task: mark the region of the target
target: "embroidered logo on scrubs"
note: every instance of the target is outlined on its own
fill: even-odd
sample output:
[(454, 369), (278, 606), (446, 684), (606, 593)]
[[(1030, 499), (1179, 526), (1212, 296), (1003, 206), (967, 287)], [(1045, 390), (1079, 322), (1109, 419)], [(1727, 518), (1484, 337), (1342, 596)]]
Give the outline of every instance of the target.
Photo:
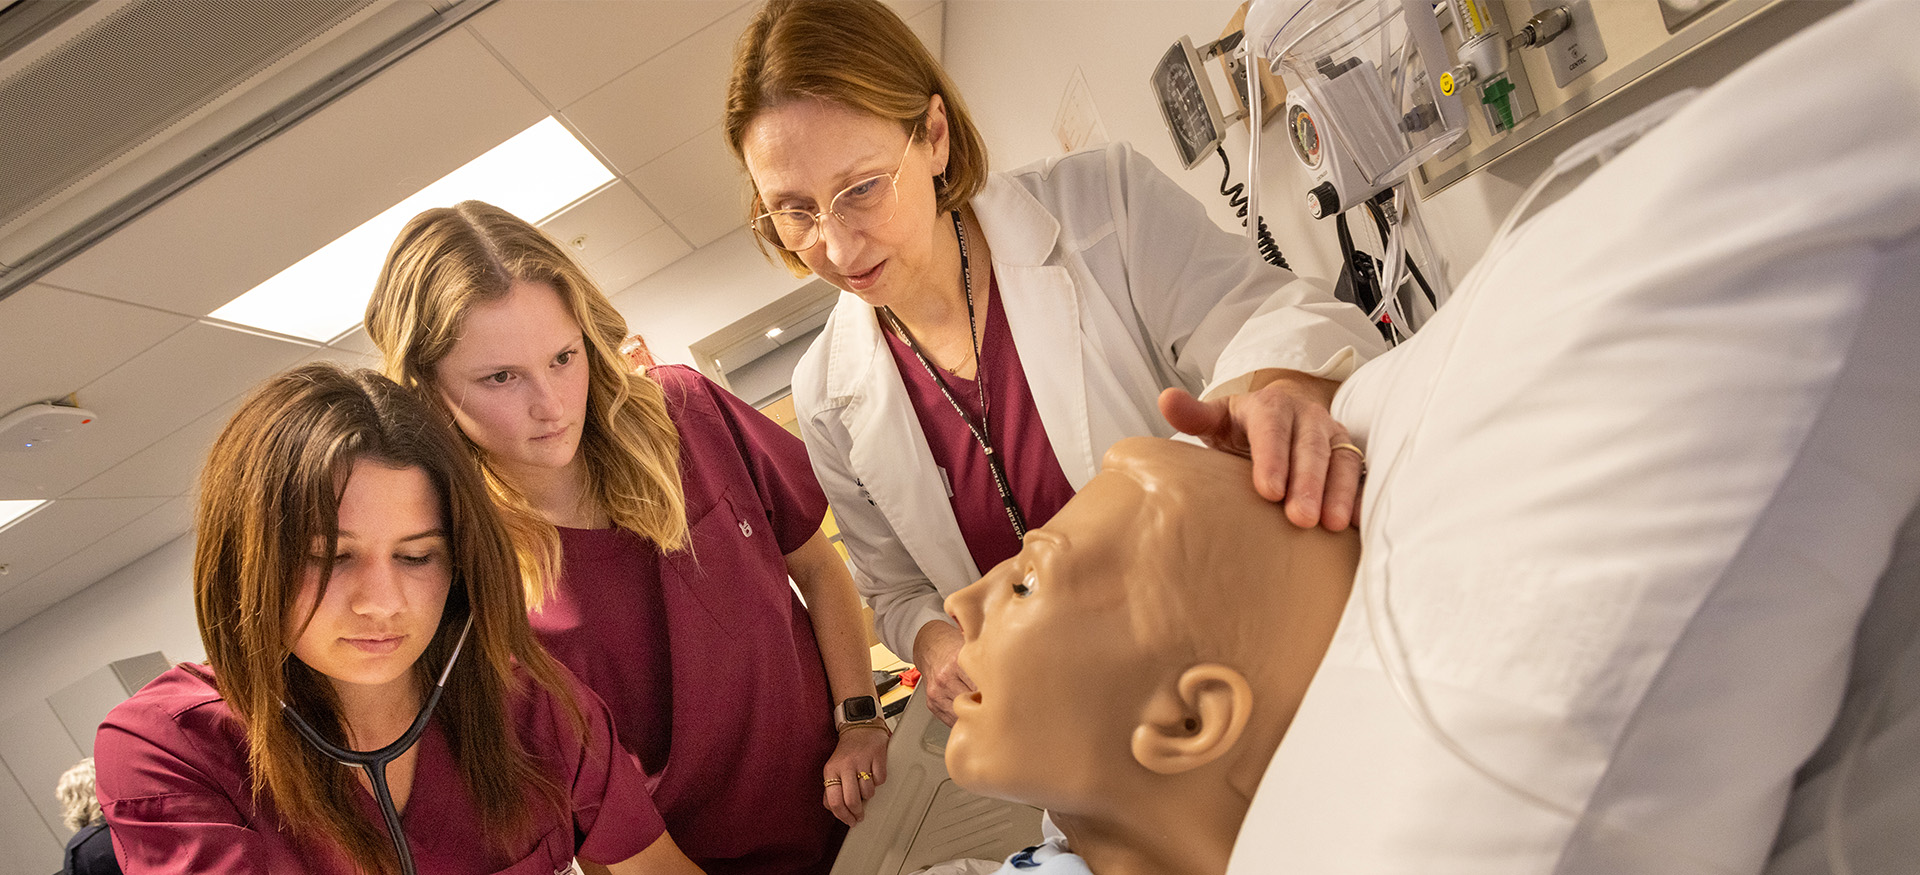
[(752, 537), (753, 529), (750, 523), (742, 519), (739, 523), (739, 527), (745, 537)]

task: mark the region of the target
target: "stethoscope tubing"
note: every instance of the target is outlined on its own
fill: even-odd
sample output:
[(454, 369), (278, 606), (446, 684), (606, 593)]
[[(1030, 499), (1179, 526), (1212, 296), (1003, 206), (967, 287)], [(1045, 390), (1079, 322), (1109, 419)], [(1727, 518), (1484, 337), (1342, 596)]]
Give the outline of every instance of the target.
[(326, 739), (283, 701), (282, 712), (299, 734), (318, 750), (344, 765), (360, 768), (368, 776), (374, 798), (380, 808), (397, 855), (402, 875), (416, 875), (414, 860), (386, 779), (386, 767), (416, 744), (423, 734), (470, 632), (473, 621), (469, 615), (459, 638), (425, 704), (405, 733), (393, 742), (375, 751), (355, 751), (334, 744)]

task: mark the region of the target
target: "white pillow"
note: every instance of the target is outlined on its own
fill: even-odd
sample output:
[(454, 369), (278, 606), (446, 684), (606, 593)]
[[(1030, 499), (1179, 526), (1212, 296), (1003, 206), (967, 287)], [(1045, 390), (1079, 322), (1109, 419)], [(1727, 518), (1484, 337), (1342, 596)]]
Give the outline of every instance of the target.
[(1899, 527), (1920, 491), (1920, 56), (1907, 43), (1920, 29), (1920, 3), (1880, 0), (1839, 12), (1740, 69), (1490, 249), (1454, 298), (1414, 340), (1363, 368), (1344, 386), (1335, 410), (1366, 446), (1372, 471), (1363, 497), (1364, 552), (1353, 603), (1243, 826), (1229, 872), (1690, 873), (1759, 872), (1797, 769), (1827, 733), (1845, 684), (1855, 629)]

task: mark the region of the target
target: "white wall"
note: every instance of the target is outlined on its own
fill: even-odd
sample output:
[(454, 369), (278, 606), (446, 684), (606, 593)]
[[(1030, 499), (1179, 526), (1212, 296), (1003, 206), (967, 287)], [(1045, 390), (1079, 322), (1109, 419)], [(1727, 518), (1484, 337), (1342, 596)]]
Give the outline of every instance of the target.
[[(628, 320), (629, 330), (642, 334), (660, 362), (694, 365), (690, 346), (749, 314), (781, 299), (812, 279), (795, 277), (782, 265), (769, 261), (755, 246), (752, 233), (743, 227), (626, 289), (610, 295), (610, 299)], [(739, 265), (745, 261), (765, 268), (742, 277)]]
[(60, 851), (69, 832), (46, 821), (55, 778), (83, 754), (65, 732), (45, 699), (116, 660), (159, 650), (174, 662), (204, 660), (194, 616), (191, 586), (192, 534), (164, 546), (0, 635), (0, 726), (5, 727), (4, 748), (13, 774), (0, 774), (0, 872), (43, 874), (60, 869)]

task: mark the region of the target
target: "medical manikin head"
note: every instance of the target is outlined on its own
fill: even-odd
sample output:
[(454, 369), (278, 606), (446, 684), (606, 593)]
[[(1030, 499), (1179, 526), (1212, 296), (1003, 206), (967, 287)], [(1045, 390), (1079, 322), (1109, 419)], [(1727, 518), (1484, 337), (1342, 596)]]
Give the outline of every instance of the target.
[(1045, 807), (1094, 871), (1223, 872), (1247, 805), (1303, 696), (1344, 608), (1359, 555), (1357, 534), (1298, 528), (1253, 490), (1247, 461), (1216, 451), (1160, 439), (1134, 437), (1112, 447), (1100, 472), (1047, 525), (1029, 534), (1021, 552), (946, 602), (966, 635), (959, 660), (979, 691), (959, 699), (945, 761), (955, 782), (974, 792)]

